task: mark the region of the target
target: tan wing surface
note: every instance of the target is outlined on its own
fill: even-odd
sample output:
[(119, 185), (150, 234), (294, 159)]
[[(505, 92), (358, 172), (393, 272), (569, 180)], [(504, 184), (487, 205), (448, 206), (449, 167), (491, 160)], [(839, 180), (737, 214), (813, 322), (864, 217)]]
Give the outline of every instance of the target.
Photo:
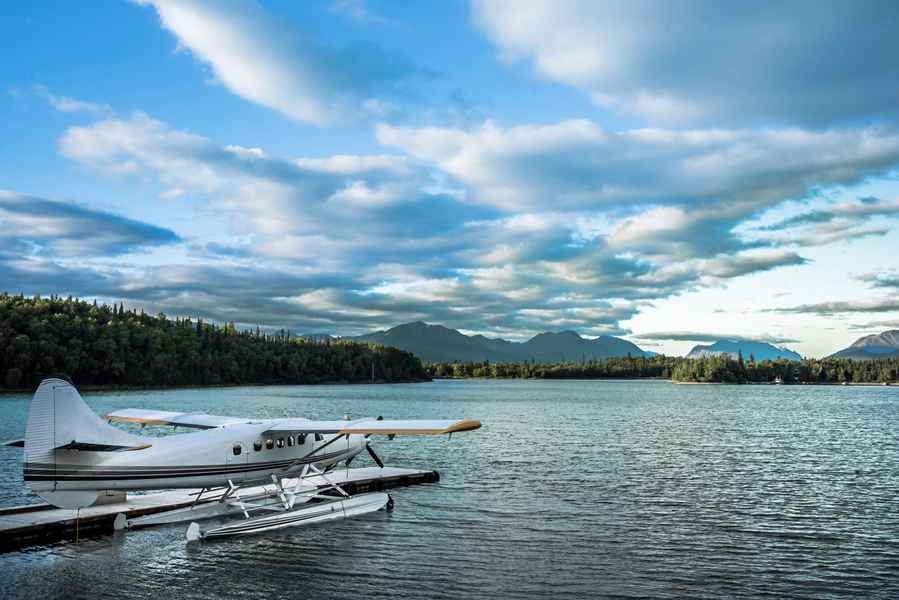
[(275, 421), (267, 432), (278, 432), (344, 434), (395, 435), (437, 435), (477, 429), (482, 426), (478, 420), (464, 419), (436, 420), (380, 420), (372, 418), (352, 421), (314, 421), (303, 419), (286, 419)]
[(165, 425), (201, 429), (210, 429), (232, 424), (251, 422), (249, 419), (205, 414), (137, 409), (123, 409), (104, 415), (105, 420), (112, 421), (159, 425)]

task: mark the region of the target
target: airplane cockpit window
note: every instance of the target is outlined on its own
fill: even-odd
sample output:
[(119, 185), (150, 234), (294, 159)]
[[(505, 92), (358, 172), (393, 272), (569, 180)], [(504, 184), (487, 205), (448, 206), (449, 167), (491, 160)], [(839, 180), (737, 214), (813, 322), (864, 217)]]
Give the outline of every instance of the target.
[(287, 446), (290, 447), (294, 446), (294, 438), (292, 435), (287, 437)]
[(261, 451), (262, 447), (262, 441), (260, 440), (256, 440), (253, 445), (254, 449), (254, 451)]
[(281, 437), (277, 439), (277, 447), (279, 448), (283, 448), (285, 445), (285, 439), (282, 437)]
[(323, 441), (323, 435), (319, 433), (316, 433), (315, 436), (315, 441)]
[(239, 444), (235, 444), (232, 449), (233, 453), (235, 456), (239, 456), (242, 452), (242, 446)]
[(266, 449), (273, 449), (274, 445), (274, 443), (273, 439), (266, 439), (265, 443)]

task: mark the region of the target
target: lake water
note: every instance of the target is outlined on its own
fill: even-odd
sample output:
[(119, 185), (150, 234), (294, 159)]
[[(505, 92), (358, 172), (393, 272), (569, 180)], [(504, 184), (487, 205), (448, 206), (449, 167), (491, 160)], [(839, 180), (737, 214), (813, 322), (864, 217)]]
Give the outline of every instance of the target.
[[(648, 597), (899, 598), (899, 388), (675, 385), (658, 381), (442, 381), (413, 385), (267, 387), (90, 394), (85, 399), (98, 413), (127, 406), (253, 416), (300, 416), (471, 417), (483, 420), (483, 429), (447, 439), (399, 439), (377, 443), (378, 452), (388, 465), (440, 470), (440, 483), (392, 490), (397, 510), (314, 527), (186, 546), (182, 524), (0, 554), (0, 597), (209, 598), (241, 596), (248, 598), (503, 598)], [(33, 500), (22, 492), (20, 450), (0, 449), (0, 504), (9, 505)], [(0, 395), (0, 440), (23, 433), (29, 398)]]

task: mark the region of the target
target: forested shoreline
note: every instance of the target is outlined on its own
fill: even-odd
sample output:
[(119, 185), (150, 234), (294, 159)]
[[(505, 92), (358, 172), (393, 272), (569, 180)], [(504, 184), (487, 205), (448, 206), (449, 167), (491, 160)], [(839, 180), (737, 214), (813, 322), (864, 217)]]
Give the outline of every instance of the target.
[(654, 378), (686, 383), (772, 383), (799, 384), (888, 383), (899, 381), (899, 358), (862, 361), (847, 359), (805, 359), (801, 361), (759, 361), (723, 356), (692, 358), (662, 356), (646, 357), (632, 357), (628, 356), (598, 360), (545, 364), (527, 362), (511, 363), (474, 362), (468, 363), (428, 363), (425, 367), (432, 378), (464, 378), (603, 379)]
[(268, 384), (295, 384), (427, 381), (431, 378), (599, 379), (654, 378), (686, 383), (804, 383), (808, 384), (879, 383), (899, 381), (899, 358), (869, 360), (831, 359), (792, 361), (767, 361), (719, 356), (692, 359), (666, 356), (614, 358), (557, 363), (461, 362), (424, 364), (411, 353), (389, 347), (343, 340), (317, 341), (280, 332), (238, 330), (233, 323), (218, 325), (196, 320), (145, 314), (119, 305), (100, 305), (70, 298), (17, 296), (1, 293), (0, 298), (0, 390), (32, 390), (45, 375), (65, 372), (79, 385), (89, 388), (134, 388)]
[(33, 389), (48, 374), (65, 373), (79, 386), (139, 388), (219, 385), (348, 383), (365, 382), (409, 382), (429, 380), (428, 375), (420, 360), (411, 353), (377, 345), (339, 340), (316, 341), (291, 335), (287, 331), (271, 332), (239, 330), (231, 323), (221, 326), (200, 320), (178, 319), (126, 309), (120, 304), (111, 306), (52, 296), (48, 298), (16, 296), (2, 293), (0, 297), (0, 389), (13, 390)]

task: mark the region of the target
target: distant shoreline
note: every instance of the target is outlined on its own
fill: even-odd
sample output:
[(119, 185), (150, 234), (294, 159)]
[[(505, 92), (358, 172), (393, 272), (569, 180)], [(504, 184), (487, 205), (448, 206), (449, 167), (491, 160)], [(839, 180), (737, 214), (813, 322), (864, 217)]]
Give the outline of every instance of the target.
[(828, 386), (851, 387), (895, 387), (899, 386), (899, 382), (895, 381), (885, 382), (847, 382), (843, 383), (831, 382), (786, 382), (782, 383), (766, 382), (713, 382), (691, 381), (680, 381), (670, 380), (673, 384), (682, 385), (756, 385), (772, 386), (776, 385), (791, 386)]
[(833, 386), (856, 387), (899, 387), (899, 381), (862, 383), (850, 382), (843, 383), (829, 382), (805, 382), (785, 383), (763, 382), (680, 381), (662, 377), (576, 377), (556, 378), (534, 377), (525, 378), (517, 377), (434, 377), (433, 381), (463, 381), (468, 380), (517, 381), (666, 381), (676, 385), (726, 385), (743, 386), (747, 385), (764, 386), (773, 386), (777, 385), (790, 386)]
[[(259, 383), (153, 386), (78, 385), (79, 390), (90, 393), (127, 392), (155, 392), (162, 391), (219, 389), (257, 387), (336, 386), (349, 386), (428, 383), (435, 381), (467, 381), (471, 380), (490, 381), (546, 381), (550, 382), (571, 381), (664, 381), (677, 385), (720, 386), (724, 385), (741, 386), (751, 385), (758, 386), (826, 386), (849, 387), (899, 387), (899, 381), (875, 383), (849, 382), (844, 383), (826, 382), (777, 383), (769, 382), (725, 382), (679, 381), (661, 377), (612, 377), (590, 378), (547, 378), (533, 377), (529, 378), (509, 377), (435, 377), (428, 380), (358, 382), (340, 381), (313, 383)], [(0, 397), (21, 394), (31, 394), (34, 390), (29, 388), (13, 389), (0, 389)]]
[[(166, 391), (195, 389), (199, 390), (208, 389), (219, 389), (249, 387), (267, 387), (326, 386), (349, 385), (353, 386), (370, 385), (430, 383), (434, 379), (422, 379), (420, 380), (385, 381), (334, 381), (314, 383), (253, 383), (189, 385), (154, 386), (87, 385), (79, 385), (75, 382), (78, 389), (83, 392), (121, 392), (144, 391)], [(30, 394), (34, 392), (34, 388), (7, 389), (0, 387), (0, 396), (16, 394)]]

